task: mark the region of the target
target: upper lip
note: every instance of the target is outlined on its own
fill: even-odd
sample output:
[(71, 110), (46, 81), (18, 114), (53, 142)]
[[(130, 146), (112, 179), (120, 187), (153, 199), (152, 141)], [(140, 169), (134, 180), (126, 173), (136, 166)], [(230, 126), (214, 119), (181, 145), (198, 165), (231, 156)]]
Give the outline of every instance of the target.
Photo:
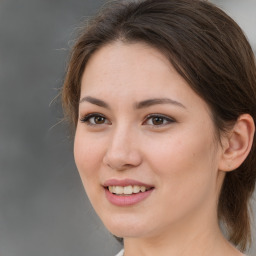
[(104, 187), (113, 186), (128, 186), (130, 185), (135, 186), (133, 185), (141, 186), (145, 186), (146, 188), (150, 188), (155, 186), (148, 184), (135, 180), (131, 179), (110, 179), (106, 181), (103, 184)]

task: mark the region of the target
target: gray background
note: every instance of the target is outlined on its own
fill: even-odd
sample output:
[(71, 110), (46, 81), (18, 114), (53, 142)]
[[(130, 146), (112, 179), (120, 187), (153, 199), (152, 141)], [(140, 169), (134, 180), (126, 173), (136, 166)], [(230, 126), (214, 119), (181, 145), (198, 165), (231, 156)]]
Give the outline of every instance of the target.
[[(88, 256), (113, 255), (119, 250), (120, 246), (102, 226), (99, 220), (95, 215), (87, 199), (74, 164), (72, 152), (72, 141), (68, 137), (68, 129), (63, 125), (56, 125), (60, 120), (62, 116), (60, 105), (56, 103), (49, 106), (51, 101), (58, 93), (58, 89), (62, 85), (69, 47), (76, 34), (76, 29), (81, 23), (85, 17), (93, 15), (97, 9), (105, 1), (81, 0), (43, 0), (0, 0), (0, 153), (0, 256)], [(225, 10), (242, 26), (255, 50), (256, 46), (256, 0), (246, 0), (242, 1), (234, 0), (215, 0), (217, 4)], [(256, 241), (250, 255), (256, 255)], [(254, 237), (256, 237), (256, 229), (254, 228)]]

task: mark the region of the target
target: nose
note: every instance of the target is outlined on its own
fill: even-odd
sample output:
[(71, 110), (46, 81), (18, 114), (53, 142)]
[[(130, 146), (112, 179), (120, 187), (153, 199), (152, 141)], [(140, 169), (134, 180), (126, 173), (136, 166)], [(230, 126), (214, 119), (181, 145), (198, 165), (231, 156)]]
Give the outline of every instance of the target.
[(109, 140), (109, 143), (103, 159), (103, 163), (108, 166), (112, 169), (117, 170), (124, 170), (139, 166), (142, 162), (142, 158), (141, 154), (139, 150), (139, 144), (134, 132), (131, 131), (131, 129), (119, 128), (114, 131)]

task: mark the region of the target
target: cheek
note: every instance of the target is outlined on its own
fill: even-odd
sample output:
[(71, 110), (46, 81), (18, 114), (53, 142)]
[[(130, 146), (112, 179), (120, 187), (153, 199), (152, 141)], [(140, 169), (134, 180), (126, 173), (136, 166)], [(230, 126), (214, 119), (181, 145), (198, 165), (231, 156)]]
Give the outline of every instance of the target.
[(215, 144), (213, 141), (213, 137), (211, 133), (200, 134), (200, 132), (195, 132), (191, 131), (191, 133), (187, 132), (176, 133), (175, 136), (171, 136), (167, 139), (158, 141), (158, 145), (153, 146), (153, 141), (150, 147), (147, 143), (148, 156), (150, 153), (149, 161), (158, 178), (159, 187), (163, 188), (162, 193), (169, 194), (169, 198), (172, 197), (176, 201), (183, 200), (187, 197), (197, 197), (200, 192), (202, 197), (206, 191), (209, 191), (215, 184), (217, 172), (217, 161), (215, 149)]
[(98, 173), (97, 170), (98, 170), (101, 163), (101, 160), (103, 148), (97, 142), (97, 140), (92, 139), (88, 136), (81, 136), (84, 134), (78, 130), (77, 130), (74, 143), (74, 156), (76, 165), (78, 169), (80, 175), (84, 184), (88, 181), (93, 180), (91, 179), (96, 179)]
[(84, 135), (82, 131), (77, 130), (74, 143), (74, 154), (75, 162), (85, 190), (88, 197), (94, 208), (97, 209), (100, 207), (99, 202), (103, 201), (100, 196), (102, 193), (102, 188), (99, 182), (100, 171), (102, 160), (103, 150), (102, 143), (100, 143), (99, 139), (91, 138), (88, 134)]

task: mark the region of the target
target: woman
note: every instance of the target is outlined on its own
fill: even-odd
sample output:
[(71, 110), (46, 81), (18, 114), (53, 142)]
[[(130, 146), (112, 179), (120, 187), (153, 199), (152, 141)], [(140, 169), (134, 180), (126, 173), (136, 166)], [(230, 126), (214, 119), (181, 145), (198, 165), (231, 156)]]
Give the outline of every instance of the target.
[[(124, 250), (118, 255), (175, 255), (240, 256), (251, 242), (249, 200), (254, 190), (256, 177), (255, 140), (254, 136), (256, 111), (256, 70), (253, 52), (243, 33), (236, 23), (222, 11), (206, 1), (194, 0), (143, 0), (141, 1), (118, 1), (107, 7), (90, 22), (77, 41), (73, 49), (62, 94), (64, 107), (67, 116), (75, 129), (74, 154), (77, 167), (89, 198), (95, 210), (109, 231), (119, 238), (123, 238)], [(226, 238), (222, 233), (220, 227), (222, 223), (226, 231)]]

